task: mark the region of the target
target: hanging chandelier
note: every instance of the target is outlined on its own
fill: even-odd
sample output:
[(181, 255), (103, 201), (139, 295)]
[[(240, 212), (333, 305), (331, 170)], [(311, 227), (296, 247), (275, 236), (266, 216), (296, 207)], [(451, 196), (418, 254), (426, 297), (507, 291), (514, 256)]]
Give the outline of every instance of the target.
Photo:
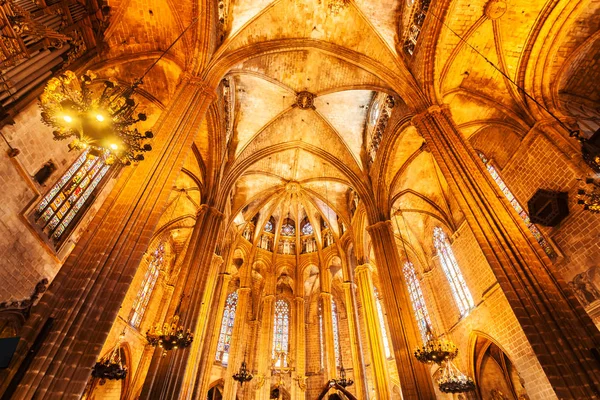
[(440, 391), (444, 393), (462, 393), (474, 390), (476, 386), (472, 378), (469, 377), (462, 373), (454, 364), (451, 360), (447, 360), (442, 368), (442, 375), (437, 381)]
[(588, 186), (588, 190), (584, 189), (578, 189), (578, 199), (577, 204), (583, 205), (583, 209), (589, 211), (593, 213), (600, 213), (600, 180), (592, 178), (588, 178), (584, 181)]
[(346, 372), (342, 364), (340, 367), (339, 379), (335, 379), (335, 383), (344, 388), (351, 386), (355, 383), (352, 379), (346, 378)]
[(137, 127), (138, 122), (147, 121), (146, 113), (138, 112), (138, 104), (135, 99), (134, 95), (148, 73), (200, 18), (196, 17), (146, 70), (130, 85), (120, 85), (114, 81), (97, 79), (96, 75), (90, 71), (80, 76), (71, 71), (67, 71), (49, 80), (40, 99), (41, 118), (44, 123), (53, 129), (54, 140), (72, 139), (68, 148), (79, 150), (90, 148), (91, 154), (108, 154), (106, 164), (117, 162), (126, 165), (144, 160), (144, 153), (152, 150), (152, 146), (145, 142), (153, 137), (152, 131), (140, 132)]
[(458, 349), (453, 342), (445, 338), (435, 338), (432, 333), (428, 331), (427, 336), (427, 341), (423, 346), (415, 350), (414, 355), (418, 361), (428, 364), (435, 363), (440, 364), (444, 361), (452, 360), (458, 355)]
[(181, 325), (178, 324), (179, 320), (179, 316), (175, 315), (171, 320), (171, 323), (165, 322), (161, 329), (158, 323), (153, 329), (147, 331), (146, 336), (149, 344), (155, 347), (158, 346), (165, 351), (182, 348), (180, 349), (187, 348), (192, 343), (194, 336), (190, 329), (186, 329)]
[(124, 333), (121, 335), (117, 344), (111, 352), (106, 355), (95, 364), (92, 370), (92, 377), (100, 379), (101, 384), (108, 380), (124, 380), (127, 375), (127, 367), (123, 366), (121, 356), (121, 350), (120, 343), (124, 336)]
[(240, 370), (235, 374), (233, 375), (233, 379), (238, 382), (239, 382), (242, 387), (244, 383), (249, 381), (253, 379), (253, 375), (248, 371), (246, 361), (244, 360), (241, 364)]
[(137, 113), (138, 104), (133, 96), (136, 89), (143, 81), (137, 80), (129, 87), (121, 86), (110, 80), (101, 81), (90, 71), (80, 77), (71, 71), (66, 71), (48, 82), (40, 98), (41, 118), (44, 123), (54, 129), (53, 133), (55, 140), (73, 139), (69, 145), (70, 149), (82, 150), (89, 147), (98, 154), (108, 153), (107, 164), (111, 164), (117, 161), (126, 165), (143, 160), (143, 153), (152, 150), (151, 145), (143, 142), (153, 137), (152, 131), (138, 132), (137, 122), (146, 121), (147, 117), (144, 113)]

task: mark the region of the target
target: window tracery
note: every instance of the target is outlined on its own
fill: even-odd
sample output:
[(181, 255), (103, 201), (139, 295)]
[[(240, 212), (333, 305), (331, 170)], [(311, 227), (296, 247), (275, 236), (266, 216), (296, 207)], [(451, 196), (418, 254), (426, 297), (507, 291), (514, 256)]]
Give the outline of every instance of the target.
[(238, 291), (233, 292), (227, 297), (224, 309), (223, 314), (219, 338), (217, 347), (216, 358), (215, 356), (216, 361), (221, 361), (222, 365), (227, 365), (229, 356), (229, 352), (235, 319), (238, 297)]
[(302, 227), (301, 231), (303, 235), (312, 235), (314, 232), (313, 228), (309, 221), (306, 221)]
[(289, 338), (289, 330), (290, 308), (289, 304), (285, 299), (280, 299), (275, 302), (274, 331), (272, 357), (273, 361), (275, 361), (275, 367), (288, 367)]
[(557, 255), (553, 248), (544, 237), (537, 227), (532, 223), (527, 212), (523, 208), (500, 176), (496, 169), (483, 153), (479, 152), (477, 153), (485, 165), (488, 172), (491, 176), (511, 205), (519, 215), (533, 235), (536, 240), (541, 246), (545, 252), (551, 259), (555, 259)]
[(337, 307), (335, 302), (332, 297), (331, 301), (332, 323), (334, 343), (334, 350), (335, 356), (336, 366), (340, 367), (340, 348), (339, 327), (339, 323), (338, 318)]
[(281, 234), (284, 236), (294, 236), (295, 234), (295, 229), (294, 225), (290, 222), (286, 221), (282, 226), (281, 230)]
[(403, 267), (403, 271), (407, 284), (412, 306), (423, 341), (425, 343), (427, 339), (427, 333), (431, 326), (432, 326), (430, 318), (424, 299), (423, 293), (418, 279), (416, 275), (414, 267), (412, 263), (406, 262)]
[(274, 228), (274, 225), (272, 220), (271, 219), (267, 221), (264, 227), (264, 231), (267, 232), (272, 233)]
[(90, 204), (89, 199), (93, 198), (92, 194), (104, 184), (111, 166), (106, 164), (106, 154), (94, 155), (87, 148), (77, 159), (40, 202), (33, 213), (33, 218), (36, 223), (53, 243), (57, 247), (61, 245)]
[(451, 290), (456, 302), (462, 317), (466, 316), (470, 310), (474, 307), (474, 303), (473, 299), (460, 270), (449, 242), (445, 233), (440, 227), (434, 227), (434, 245), (437, 251), (442, 268), (450, 284)]
[(153, 252), (140, 288), (134, 301), (129, 317), (129, 325), (135, 328), (139, 329), (157, 280), (164, 261), (165, 248), (164, 243), (160, 243), (155, 251)]

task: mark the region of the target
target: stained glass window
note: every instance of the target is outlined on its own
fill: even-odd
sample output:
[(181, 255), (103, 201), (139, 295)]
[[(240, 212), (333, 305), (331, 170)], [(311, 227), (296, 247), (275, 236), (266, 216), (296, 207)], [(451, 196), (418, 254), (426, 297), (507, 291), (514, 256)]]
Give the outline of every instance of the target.
[(271, 220), (267, 221), (264, 227), (264, 231), (267, 232), (273, 232), (273, 228), (274, 228), (273, 224)]
[(319, 321), (319, 328), (320, 350), (320, 363), (322, 369), (324, 366), (324, 342), (323, 323), (322, 304), (320, 300), (319, 303), (318, 313)]
[(403, 267), (403, 271), (406, 281), (413, 309), (420, 331), (424, 344), (427, 339), (427, 334), (428, 328), (432, 326), (419, 281), (416, 275), (414, 267), (412, 263), (406, 262)]
[(444, 232), (439, 226), (434, 229), (434, 243), (443, 270), (450, 284), (451, 290), (460, 311), (461, 316), (466, 316), (474, 305), (473, 299), (460, 270), (449, 242)]
[(340, 367), (340, 348), (339, 329), (338, 318), (337, 307), (335, 302), (332, 298), (331, 303), (332, 319), (332, 323), (334, 342), (334, 349), (336, 364), (336, 366)]
[(487, 170), (512, 206), (517, 212), (542, 248), (550, 258), (555, 259), (557, 255), (553, 248), (543, 236), (539, 230), (530, 220), (528, 213), (523, 208), (509, 189), (495, 168), (485, 155), (479, 152), (478, 154), (485, 165)]
[(152, 254), (141, 286), (134, 301), (129, 317), (129, 324), (134, 328), (139, 329), (145, 312), (164, 261), (164, 255), (165, 251), (164, 244), (162, 242)]
[(238, 297), (238, 293), (236, 290), (227, 297), (223, 313), (221, 328), (217, 347), (216, 360), (221, 362), (223, 365), (227, 365), (229, 352), (233, 331)]
[(88, 149), (83, 152), (67, 171), (44, 197), (37, 206), (34, 213), (34, 220), (53, 242), (57, 246), (61, 244), (68, 235), (64, 233), (71, 230), (77, 220), (76, 216), (81, 215), (80, 211), (87, 209), (87, 201), (95, 190), (107, 175), (111, 167), (105, 163), (105, 155), (92, 155)]
[(376, 288), (374, 288), (376, 303), (377, 310), (381, 329), (384, 349), (385, 354), (386, 358), (390, 358), (392, 356), (389, 341), (383, 310), (379, 296)]
[(285, 236), (294, 236), (295, 234), (295, 228), (293, 224), (289, 222), (286, 221), (282, 226), (281, 230), (281, 234)]
[(290, 309), (289, 304), (286, 300), (280, 299), (275, 302), (274, 333), (272, 359), (276, 361), (275, 367), (287, 367), (288, 365), (287, 357), (289, 350), (289, 331)]
[(312, 235), (314, 231), (312, 225), (307, 221), (303, 226), (301, 230), (303, 235)]

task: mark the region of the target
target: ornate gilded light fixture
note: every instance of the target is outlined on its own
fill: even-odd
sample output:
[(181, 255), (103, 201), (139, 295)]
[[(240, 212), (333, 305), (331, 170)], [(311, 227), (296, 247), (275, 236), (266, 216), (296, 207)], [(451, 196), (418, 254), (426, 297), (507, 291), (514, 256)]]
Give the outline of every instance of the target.
[(49, 80), (43, 93), (40, 98), (41, 118), (44, 123), (54, 129), (53, 133), (55, 140), (73, 139), (68, 148), (80, 150), (89, 147), (94, 152), (99, 154), (110, 153), (105, 163), (110, 164), (117, 161), (125, 165), (144, 160), (144, 153), (152, 149), (151, 145), (144, 142), (153, 137), (152, 131), (139, 132), (136, 123), (146, 121), (147, 115), (137, 111), (139, 105), (134, 98), (135, 93), (148, 73), (179, 40), (199, 18), (195, 18), (192, 22), (161, 55), (144, 73), (129, 86), (123, 86), (111, 80), (99, 80), (91, 70), (79, 77), (73, 71), (67, 71)]
[(584, 210), (587, 210), (593, 213), (600, 213), (600, 180), (592, 178), (588, 178), (584, 181), (588, 186), (589, 190), (583, 189), (578, 189), (578, 199), (577, 203), (583, 206)]
[(121, 357), (121, 348), (120, 344), (124, 337), (124, 331), (119, 338), (119, 340), (111, 352), (110, 352), (98, 361), (94, 366), (92, 370), (92, 377), (100, 379), (101, 385), (107, 380), (124, 380), (127, 375), (127, 367), (123, 365)]
[(448, 361), (454, 359), (458, 353), (458, 349), (453, 342), (445, 338), (437, 338), (429, 331), (427, 334), (427, 342), (421, 347), (416, 349), (414, 353), (415, 358), (420, 362), (428, 364), (435, 363), (440, 364), (444, 361)]
[(129, 87), (124, 87), (111, 80), (106, 80), (99, 84), (97, 76), (90, 71), (80, 77), (71, 71), (66, 71), (48, 82), (44, 91), (40, 98), (41, 117), (43, 122), (54, 129), (53, 133), (55, 140), (73, 139), (68, 148), (80, 150), (88, 147), (100, 154), (106, 152), (110, 153), (107, 164), (117, 161), (127, 165), (144, 159), (143, 153), (152, 150), (151, 144), (144, 144), (145, 140), (153, 137), (151, 130), (141, 134), (136, 127), (137, 123), (148, 119), (145, 113), (136, 113), (138, 105), (133, 97), (136, 88), (143, 82), (139, 78)]
[(240, 370), (235, 374), (234, 373), (233, 378), (234, 380), (239, 382), (242, 387), (244, 383), (249, 381), (253, 379), (253, 375), (248, 371), (247, 366), (245, 359), (244, 360), (241, 364)]
[(476, 386), (472, 378), (469, 377), (464, 374), (456, 367), (452, 361), (448, 360), (442, 368), (442, 375), (437, 381), (440, 391), (444, 393), (462, 393), (474, 390)]
[(158, 324), (146, 332), (146, 337), (150, 345), (155, 347), (158, 346), (163, 349), (164, 352), (175, 349), (180, 349), (187, 348), (192, 343), (194, 336), (190, 329), (185, 328), (178, 323), (180, 318), (178, 315), (179, 311), (184, 295), (182, 295), (174, 315), (171, 319), (170, 323), (165, 322), (162, 327)]
[(339, 378), (335, 380), (335, 384), (336, 383), (340, 386), (345, 388), (353, 385), (354, 383), (353, 379), (346, 378), (346, 372), (342, 364), (341, 363), (340, 367)]

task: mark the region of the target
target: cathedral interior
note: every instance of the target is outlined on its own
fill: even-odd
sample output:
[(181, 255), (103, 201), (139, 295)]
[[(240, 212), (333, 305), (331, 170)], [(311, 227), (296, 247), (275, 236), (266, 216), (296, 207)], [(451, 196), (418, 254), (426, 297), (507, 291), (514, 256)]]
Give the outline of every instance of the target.
[(457, 399), (600, 399), (600, 0), (4, 0), (0, 2), (0, 182), (0, 399), (176, 400)]

